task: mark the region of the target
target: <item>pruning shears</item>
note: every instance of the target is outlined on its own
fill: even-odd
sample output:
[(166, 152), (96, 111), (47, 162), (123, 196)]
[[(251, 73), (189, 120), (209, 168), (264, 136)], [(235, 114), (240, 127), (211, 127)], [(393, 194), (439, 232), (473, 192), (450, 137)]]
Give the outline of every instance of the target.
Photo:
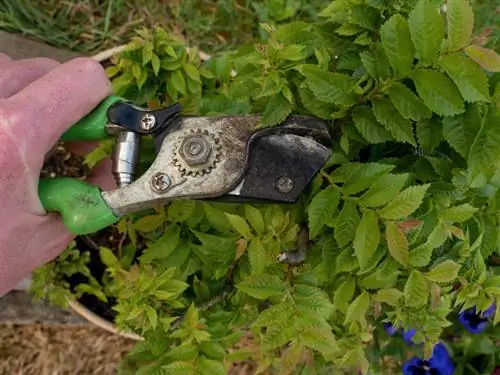
[[(110, 96), (99, 104), (92, 112), (68, 130), (62, 137), (61, 141), (96, 141), (116, 137), (112, 158), (112, 171), (118, 188), (107, 192), (80, 180), (64, 177), (41, 179), (39, 185), (39, 197), (46, 210), (60, 213), (67, 228), (77, 235), (93, 233), (115, 223), (123, 216), (180, 199), (221, 201), (239, 203), (293, 203), (331, 156), (331, 148), (324, 145), (331, 140), (325, 122), (312, 117), (290, 116), (278, 126), (267, 128), (259, 128), (261, 115), (211, 116), (181, 116), (182, 107), (178, 104), (155, 110), (138, 107), (128, 100), (115, 96)], [(141, 148), (141, 138), (145, 136), (152, 136), (156, 157), (142, 176), (136, 176)]]

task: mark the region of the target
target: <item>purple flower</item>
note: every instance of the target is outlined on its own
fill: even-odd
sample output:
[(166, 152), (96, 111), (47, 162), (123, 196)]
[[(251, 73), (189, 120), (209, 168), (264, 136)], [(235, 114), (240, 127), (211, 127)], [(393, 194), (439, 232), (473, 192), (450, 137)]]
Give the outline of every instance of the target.
[(442, 343), (439, 343), (434, 346), (432, 357), (427, 360), (418, 357), (414, 357), (407, 361), (403, 365), (403, 375), (451, 375), (454, 373), (455, 367), (446, 348)]
[(471, 333), (478, 334), (484, 331), (488, 325), (488, 320), (494, 313), (496, 309), (496, 304), (493, 304), (486, 310), (481, 314), (478, 314), (475, 306), (464, 311), (459, 314), (458, 319), (461, 324)]
[[(403, 339), (408, 345), (412, 345), (414, 344), (412, 340), (411, 340), (416, 333), (416, 329), (411, 329), (407, 331), (403, 330)], [(386, 331), (389, 336), (392, 336), (397, 333), (399, 329), (395, 327), (392, 323), (388, 322), (383, 324)]]

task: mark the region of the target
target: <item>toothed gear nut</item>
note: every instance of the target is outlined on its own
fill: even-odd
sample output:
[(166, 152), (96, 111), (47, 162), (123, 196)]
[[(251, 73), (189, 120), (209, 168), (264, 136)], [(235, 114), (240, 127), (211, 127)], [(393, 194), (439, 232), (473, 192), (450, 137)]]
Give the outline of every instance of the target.
[(219, 143), (219, 138), (215, 135), (206, 130), (198, 129), (192, 129), (190, 133), (183, 139), (181, 143), (177, 145), (174, 158), (174, 163), (183, 175), (194, 176), (200, 176), (209, 173), (214, 168), (219, 160), (221, 147)]

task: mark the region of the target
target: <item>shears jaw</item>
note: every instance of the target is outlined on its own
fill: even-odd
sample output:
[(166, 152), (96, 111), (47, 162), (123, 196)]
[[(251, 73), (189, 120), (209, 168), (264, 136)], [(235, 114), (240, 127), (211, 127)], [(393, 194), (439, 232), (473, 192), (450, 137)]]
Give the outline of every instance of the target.
[[(243, 115), (239, 116), (209, 116), (174, 117), (157, 133), (153, 134), (157, 153), (156, 159), (146, 172), (133, 182), (128, 177), (119, 189), (103, 193), (103, 198), (116, 214), (120, 216), (166, 203), (172, 200), (185, 199), (267, 203), (292, 203), (296, 201), (310, 181), (330, 157), (332, 151), (317, 140), (328, 141), (329, 136), (326, 124), (314, 118), (298, 116), (290, 116), (278, 127), (259, 129), (260, 115)], [(136, 162), (137, 155), (133, 154), (132, 161), (124, 150), (117, 147), (113, 156), (120, 156), (125, 162), (114, 161), (116, 177), (125, 170), (116, 171), (118, 165), (128, 166)], [(126, 134), (122, 138), (131, 139), (130, 144), (136, 143), (136, 138)]]

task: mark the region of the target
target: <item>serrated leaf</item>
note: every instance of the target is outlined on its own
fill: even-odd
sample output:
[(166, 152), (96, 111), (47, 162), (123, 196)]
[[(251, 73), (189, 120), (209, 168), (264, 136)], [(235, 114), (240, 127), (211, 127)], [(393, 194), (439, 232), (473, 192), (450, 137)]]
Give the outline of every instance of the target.
[(280, 295), (284, 292), (285, 288), (284, 282), (279, 276), (267, 275), (257, 275), (248, 277), (238, 284), (236, 286), (239, 290), (248, 295), (254, 298), (263, 300), (268, 298), (272, 296), (276, 296)]
[(327, 293), (321, 289), (314, 286), (305, 285), (301, 284), (297, 284), (295, 287), (295, 306), (304, 310), (313, 312), (322, 316), (326, 318), (330, 314), (333, 309), (333, 306)]
[(245, 216), (248, 221), (257, 234), (259, 235), (263, 234), (265, 230), (265, 226), (263, 217), (260, 211), (256, 208), (250, 205), (245, 205)]
[(309, 238), (312, 239), (316, 237), (327, 222), (333, 218), (338, 206), (340, 198), (340, 194), (337, 190), (330, 186), (315, 195), (308, 207), (307, 211), (309, 228)]
[(295, 309), (291, 300), (287, 300), (277, 305), (273, 305), (262, 311), (253, 323), (253, 326), (258, 327), (264, 327), (273, 325), (275, 321), (280, 320), (287, 320), (291, 315), (295, 314)]
[(478, 45), (470, 45), (464, 49), (464, 50), (468, 57), (478, 64), (484, 69), (490, 72), (500, 72), (500, 55), (495, 51), (491, 49)]
[(308, 328), (308, 329), (300, 333), (299, 337), (301, 342), (308, 347), (320, 352), (320, 353), (327, 354), (337, 351), (339, 348), (338, 344), (332, 332), (321, 328)]
[(286, 374), (291, 374), (294, 370), (302, 357), (304, 349), (303, 344), (296, 342), (290, 345), (286, 348), (281, 356), (280, 361), (280, 369), (281, 373)]
[(106, 247), (100, 247), (99, 252), (100, 258), (103, 264), (107, 266), (112, 268), (118, 265), (118, 259), (110, 249)]
[(451, 260), (445, 260), (445, 261), (432, 268), (426, 275), (427, 279), (434, 282), (441, 283), (446, 283), (454, 281), (457, 277), (461, 266), (455, 262)]
[(236, 243), (233, 237), (222, 237), (200, 232), (199, 231), (191, 230), (202, 244), (197, 255), (201, 255), (204, 262), (215, 262), (222, 263), (231, 262), (235, 259)]
[(468, 159), (471, 147), (475, 139), (481, 128), (482, 119), (478, 107), (475, 105), (471, 105), (468, 109), (466, 113), (451, 117), (443, 117), (443, 131), (444, 139), (466, 160)]
[(382, 289), (378, 291), (375, 295), (371, 295), (373, 300), (378, 302), (385, 303), (391, 306), (397, 306), (399, 301), (403, 296), (403, 292), (402, 292), (395, 288), (388, 288), (386, 289)]
[(354, 278), (349, 278), (340, 284), (335, 292), (334, 299), (334, 307), (344, 313), (346, 312), (349, 305), (354, 295), (356, 283)]
[(344, 204), (335, 223), (334, 232), (335, 239), (339, 247), (343, 248), (348, 244), (354, 240), (355, 234), (357, 228), (361, 219), (357, 209), (356, 203), (352, 200), (344, 201)]
[(387, 220), (397, 220), (406, 218), (418, 209), (421, 204), (430, 184), (410, 186), (399, 193), (397, 197), (390, 201), (380, 212), (380, 217)]
[(445, 27), (443, 19), (440, 14), (438, 5), (429, 0), (419, 0), (409, 15), (409, 26), (412, 40), (421, 62), (425, 66), (429, 66), (433, 65), (441, 47), (442, 42), (444, 38)]
[(383, 143), (393, 139), (389, 132), (382, 127), (377, 121), (372, 111), (369, 107), (365, 106), (358, 106), (352, 113), (352, 119), (354, 124), (356, 128), (363, 137), (370, 143)]
[(315, 95), (317, 99), (327, 103), (331, 103), (348, 106), (355, 104), (356, 100), (356, 96), (353, 91), (354, 83), (348, 75), (337, 73), (328, 72), (323, 70), (317, 66), (313, 65), (301, 65), (298, 69), (306, 78), (305, 82)]
[(421, 272), (417, 270), (413, 270), (408, 278), (404, 288), (404, 299), (406, 306), (415, 308), (420, 307), (426, 304), (428, 300), (428, 295), (429, 293), (427, 281)]
[(140, 257), (141, 262), (147, 263), (157, 259), (167, 258), (169, 256), (174, 252), (179, 244), (180, 240), (180, 226), (171, 223), (159, 239), (149, 246)]
[(226, 375), (227, 373), (226, 369), (223, 363), (215, 360), (209, 359), (204, 356), (200, 356), (196, 363), (197, 372), (202, 375)]
[(443, 134), (442, 125), (439, 118), (435, 117), (435, 118), (421, 120), (416, 123), (416, 132), (417, 138), (419, 145), (426, 154), (431, 154), (435, 149), (439, 145), (443, 139), (444, 135)]
[(400, 14), (395, 14), (387, 21), (383, 25), (380, 30), (380, 35), (383, 47), (389, 60), (389, 61), (397, 76), (404, 77), (408, 76), (411, 73), (415, 51), (411, 37), (407, 20), (403, 18)]
[(347, 272), (351, 272), (355, 270), (355, 269), (359, 267), (358, 263), (357, 258), (354, 253), (352, 247), (348, 247), (341, 252), (336, 259), (335, 269), (337, 273)]
[(355, 237), (353, 241), (353, 246), (361, 268), (365, 268), (368, 263), (375, 252), (380, 242), (380, 231), (378, 218), (375, 212), (368, 209), (364, 211), (361, 221), (356, 230)]
[(153, 54), (151, 60), (151, 62), (154, 74), (155, 74), (157, 77), (159, 72), (161, 64), (159, 57), (155, 54)]
[(409, 261), (409, 245), (408, 240), (404, 232), (396, 223), (392, 222), (386, 222), (386, 238), (389, 252), (394, 259), (399, 263), (405, 267), (408, 267)]
[(187, 90), (185, 78), (183, 74), (180, 70), (176, 70), (171, 73), (169, 81), (177, 91), (181, 93), (182, 95), (186, 95), (187, 94)]
[(406, 142), (416, 147), (416, 141), (413, 132), (412, 123), (401, 115), (392, 103), (390, 99), (386, 98), (372, 100), (373, 111), (377, 121), (384, 125), (384, 126), (392, 135), (395, 139), (402, 142)]
[(225, 214), (226, 216), (233, 227), (240, 235), (246, 239), (250, 239), (252, 236), (251, 230), (246, 220), (242, 217), (237, 215), (226, 213)]
[(363, 320), (368, 309), (370, 301), (370, 295), (364, 290), (350, 305), (346, 313), (344, 324), (352, 322), (359, 322)]
[(463, 53), (455, 53), (446, 55), (440, 58), (439, 63), (450, 77), (458, 88), (463, 98), (468, 102), (484, 101), (488, 102), (490, 98), (488, 84), (488, 79), (483, 69), (473, 61), (462, 54)]
[(197, 372), (195, 367), (192, 363), (185, 361), (177, 361), (172, 363), (171, 363), (162, 367), (162, 370), (167, 373), (165, 374), (172, 375), (193, 375)]
[(313, 92), (309, 88), (302, 86), (298, 89), (300, 100), (305, 109), (307, 109), (313, 115), (319, 118), (324, 119), (331, 119), (334, 112), (335, 112), (336, 108), (334, 104), (323, 102), (319, 100), (315, 97)]
[(174, 347), (169, 350), (166, 355), (170, 358), (180, 361), (189, 361), (195, 359), (198, 355), (198, 350), (196, 346), (191, 344), (187, 344), (189, 345), (182, 345)]
[(225, 233), (231, 230), (232, 226), (228, 219), (223, 212), (204, 202), (204, 208), (207, 219), (211, 226), (221, 233)]
[(351, 195), (356, 194), (368, 188), (376, 181), (381, 177), (390, 173), (394, 169), (393, 165), (382, 164), (376, 163), (365, 163), (360, 165), (360, 166), (352, 175), (347, 178), (342, 187), (342, 191), (344, 194)]
[(155, 310), (150, 306), (147, 306), (146, 308), (146, 312), (149, 322), (153, 329), (156, 329), (158, 321), (158, 317)]
[(259, 237), (253, 237), (250, 241), (247, 251), (249, 259), (251, 265), (252, 275), (256, 275), (262, 273), (267, 266), (271, 264), (270, 258), (266, 252), (266, 250), (263, 245)]
[(419, 69), (414, 71), (412, 75), (418, 94), (428, 108), (440, 116), (453, 116), (464, 112), (464, 101), (458, 89), (450, 78), (443, 73), (437, 71), (432, 69)]
[(432, 112), (411, 90), (401, 83), (396, 82), (391, 85), (388, 93), (391, 100), (394, 105), (399, 112), (405, 119), (409, 119), (417, 121), (429, 118), (432, 116)]
[(194, 65), (190, 63), (187, 63), (183, 65), (183, 68), (187, 76), (194, 81), (202, 83), (201, 82), (200, 73), (198, 69)]
[(263, 113), (261, 121), (261, 125), (265, 127), (269, 127), (274, 126), (284, 121), (291, 112), (293, 108), (292, 104), (281, 92), (271, 97)]
[(468, 0), (447, 0), (447, 13), (446, 11), (447, 18), (448, 51), (450, 52), (459, 50), (468, 45), (470, 42), (474, 26), (474, 15), (473, 10)]
[(368, 207), (379, 207), (385, 205), (393, 199), (395, 199), (408, 180), (409, 174), (400, 174), (394, 175), (390, 175), (384, 176), (377, 180), (369, 190), (358, 199), (358, 204)]
[(496, 326), (499, 322), (500, 324), (500, 303), (497, 303), (496, 306), (495, 313), (493, 321), (493, 324)]
[(301, 60), (307, 57), (308, 52), (307, 51), (303, 45), (296, 44), (287, 45), (284, 49), (279, 51), (278, 54), (279, 58), (284, 60), (297, 61)]
[(468, 204), (464, 204), (446, 209), (441, 215), (441, 219), (447, 220), (454, 223), (457, 222), (463, 222), (469, 220), (479, 209), (475, 207), (467, 203)]

